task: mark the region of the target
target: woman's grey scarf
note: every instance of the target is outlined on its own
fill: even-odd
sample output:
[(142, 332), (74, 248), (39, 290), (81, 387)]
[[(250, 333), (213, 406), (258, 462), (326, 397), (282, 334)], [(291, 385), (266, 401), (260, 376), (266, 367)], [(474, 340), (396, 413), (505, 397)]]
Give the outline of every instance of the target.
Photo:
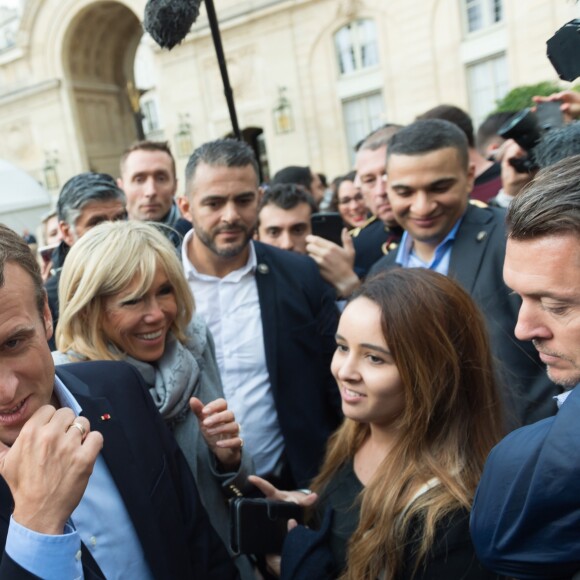
[(187, 328), (187, 345), (180, 343), (172, 333), (168, 333), (164, 354), (157, 362), (153, 364), (137, 360), (129, 356), (125, 360), (138, 369), (149, 389), (152, 397), (160, 413), (166, 422), (172, 426), (184, 420), (190, 412), (189, 399), (197, 393), (201, 373), (202, 355), (206, 346), (206, 333), (205, 324), (195, 315)]

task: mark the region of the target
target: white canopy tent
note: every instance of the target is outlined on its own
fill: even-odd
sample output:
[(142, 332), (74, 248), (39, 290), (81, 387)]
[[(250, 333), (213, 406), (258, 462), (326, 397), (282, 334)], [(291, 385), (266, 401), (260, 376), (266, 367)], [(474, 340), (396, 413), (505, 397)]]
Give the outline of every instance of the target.
[(51, 196), (36, 180), (24, 171), (4, 160), (0, 159), (0, 221), (20, 234), (26, 227), (31, 233), (35, 233), (43, 215), (51, 209)]

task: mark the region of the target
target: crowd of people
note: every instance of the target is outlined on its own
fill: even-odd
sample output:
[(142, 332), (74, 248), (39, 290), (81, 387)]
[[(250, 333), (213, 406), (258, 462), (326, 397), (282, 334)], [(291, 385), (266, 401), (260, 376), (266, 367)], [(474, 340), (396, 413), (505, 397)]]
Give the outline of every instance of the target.
[[(178, 198), (175, 162), (167, 143), (140, 141), (120, 158), (119, 178), (93, 171), (74, 176), (62, 187), (55, 210), (41, 224), (40, 243), (0, 225), (0, 540), (3, 544), (0, 578), (97, 578), (304, 579), (465, 580), (572, 578), (580, 569), (576, 442), (580, 347), (580, 152), (579, 125), (580, 95), (567, 91), (548, 98), (559, 102), (568, 123), (547, 133), (531, 153), (498, 133), (507, 115), (491, 115), (475, 133), (470, 117), (458, 107), (440, 104), (406, 126), (386, 124), (357, 144), (354, 168), (325, 186), (325, 178), (309, 167), (287, 166), (262, 185), (253, 149), (244, 142), (222, 138), (199, 146), (190, 156), (184, 175), (184, 195)], [(231, 545), (231, 501), (244, 497), (296, 503), (304, 509), (305, 524), (291, 520), (280, 554), (242, 553)], [(312, 233), (314, 215), (334, 215), (343, 227), (334, 240)]]

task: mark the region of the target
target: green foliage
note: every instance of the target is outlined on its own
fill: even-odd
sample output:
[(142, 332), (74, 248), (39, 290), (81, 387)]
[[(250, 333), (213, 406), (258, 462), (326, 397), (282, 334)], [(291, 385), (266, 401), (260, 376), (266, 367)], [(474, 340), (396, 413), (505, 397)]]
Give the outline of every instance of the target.
[(552, 81), (545, 81), (532, 85), (526, 85), (514, 88), (510, 91), (501, 99), (497, 101), (497, 107), (493, 112), (508, 112), (517, 111), (533, 105), (532, 96), (548, 96), (554, 93), (561, 91), (562, 89), (558, 84)]

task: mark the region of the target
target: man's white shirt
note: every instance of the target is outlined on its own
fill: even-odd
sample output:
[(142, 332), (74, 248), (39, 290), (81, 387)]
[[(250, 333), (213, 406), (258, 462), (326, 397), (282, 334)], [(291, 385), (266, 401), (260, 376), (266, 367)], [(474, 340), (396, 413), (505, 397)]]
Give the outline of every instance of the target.
[(242, 427), (242, 435), (245, 447), (253, 457), (257, 474), (262, 475), (270, 473), (278, 462), (284, 449), (284, 442), (278, 419), (266, 360), (262, 322), (256, 278), (257, 259), (253, 243), (249, 243), (249, 258), (245, 265), (222, 278), (199, 273), (187, 257), (187, 248), (194, 233), (192, 229), (184, 238), (182, 249), (182, 261), (186, 277), (195, 299), (196, 311), (206, 322), (215, 340), (217, 362), (221, 376), (228, 407), (234, 411), (237, 421)]

